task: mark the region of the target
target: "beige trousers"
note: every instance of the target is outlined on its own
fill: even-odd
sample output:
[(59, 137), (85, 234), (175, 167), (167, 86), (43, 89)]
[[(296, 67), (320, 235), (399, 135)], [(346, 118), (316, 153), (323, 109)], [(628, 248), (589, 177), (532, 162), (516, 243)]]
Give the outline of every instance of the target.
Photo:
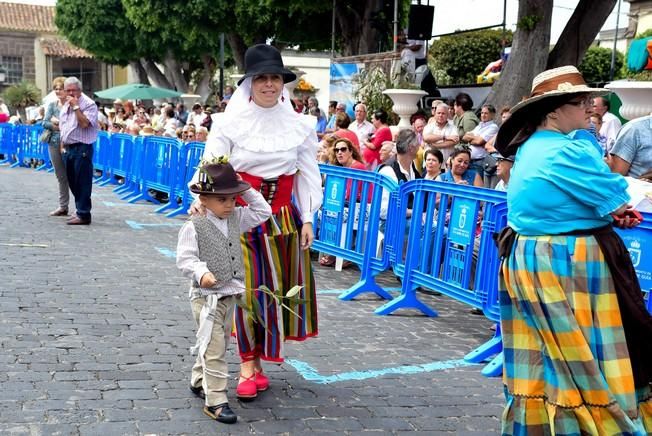
[[(213, 406), (227, 402), (228, 367), (225, 357), (227, 346), (230, 340), (235, 302), (235, 296), (228, 296), (219, 299), (214, 314), (214, 322), (210, 341), (204, 355), (205, 366), (203, 366), (199, 355), (192, 369), (191, 384), (194, 387), (202, 386), (206, 397), (205, 402), (206, 406)], [(206, 301), (206, 298), (200, 297), (191, 301), (192, 310), (196, 325), (198, 328), (200, 312)]]

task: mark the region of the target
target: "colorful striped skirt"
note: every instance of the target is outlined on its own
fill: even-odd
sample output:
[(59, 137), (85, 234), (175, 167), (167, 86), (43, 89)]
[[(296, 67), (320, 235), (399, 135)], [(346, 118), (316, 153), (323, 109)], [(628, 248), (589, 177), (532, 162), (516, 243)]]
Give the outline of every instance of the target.
[(507, 397), (507, 404), (502, 417), (502, 433), (506, 435), (644, 435), (652, 431), (652, 397), (649, 386), (636, 390), (613, 279), (597, 241), (593, 236), (518, 236), (510, 253), (502, 264), (500, 297), (504, 360), (503, 378)]
[[(240, 356), (243, 361), (259, 358), (270, 361), (283, 362), (283, 340), (303, 340), (318, 333), (315, 285), (309, 250), (301, 250), (300, 244), (301, 220), (299, 211), (291, 204), (283, 207), (266, 222), (244, 234), (241, 239), (244, 257), (246, 293), (244, 297), (248, 307), (254, 307), (252, 300), (256, 298), (262, 311), (263, 325), (240, 307), (235, 308), (235, 329)], [(279, 295), (283, 295), (296, 285), (303, 285), (302, 289), (296, 298), (284, 302), (291, 310), (284, 308), (277, 304), (273, 298), (255, 289), (265, 286)]]

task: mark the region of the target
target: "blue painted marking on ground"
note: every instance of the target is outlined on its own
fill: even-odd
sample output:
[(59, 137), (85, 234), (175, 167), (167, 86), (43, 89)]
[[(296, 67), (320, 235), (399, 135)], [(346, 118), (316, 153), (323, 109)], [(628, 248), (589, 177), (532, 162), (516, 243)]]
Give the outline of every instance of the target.
[(167, 257), (172, 258), (176, 258), (176, 251), (171, 250), (166, 248), (159, 247), (155, 247), (156, 250), (164, 256)]
[(327, 376), (319, 374), (315, 369), (305, 362), (286, 358), (285, 362), (294, 367), (297, 371), (305, 379), (320, 384), (327, 384), (351, 380), (362, 380), (380, 377), (387, 374), (412, 374), (471, 366), (476, 364), (467, 362), (462, 359), (440, 361), (419, 365), (408, 365), (375, 370), (357, 371), (346, 372)]
[[(333, 290), (319, 290), (315, 293), (320, 294), (336, 294), (338, 295), (343, 293), (344, 292), (348, 291), (348, 289), (344, 289), (338, 290), (339, 289), (335, 289)], [(402, 288), (398, 287), (386, 287), (388, 288), (382, 288), (386, 291), (390, 292), (400, 292)]]
[(158, 223), (142, 223), (134, 221), (129, 220), (125, 220), (126, 224), (130, 226), (133, 230), (141, 230), (147, 227), (179, 227), (184, 224), (180, 222)]

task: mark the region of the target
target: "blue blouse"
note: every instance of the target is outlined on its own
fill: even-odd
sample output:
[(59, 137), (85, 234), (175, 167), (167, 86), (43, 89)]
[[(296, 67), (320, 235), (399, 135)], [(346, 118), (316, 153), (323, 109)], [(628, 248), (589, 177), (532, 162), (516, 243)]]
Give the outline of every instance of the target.
[[(466, 181), (468, 185), (473, 186), (475, 181), (476, 171), (474, 170), (468, 169), (462, 174), (462, 179)], [(450, 170), (438, 176), (438, 180), (443, 182), (456, 183)]]
[(613, 220), (608, 215), (630, 200), (630, 196), (626, 193), (627, 183), (621, 175), (612, 173), (602, 157), (603, 151), (593, 135), (584, 130), (578, 130), (566, 135), (551, 131), (537, 131), (519, 148), (511, 174), (507, 193), (508, 207), (508, 224), (517, 232), (524, 235), (547, 235), (594, 228), (606, 225)]

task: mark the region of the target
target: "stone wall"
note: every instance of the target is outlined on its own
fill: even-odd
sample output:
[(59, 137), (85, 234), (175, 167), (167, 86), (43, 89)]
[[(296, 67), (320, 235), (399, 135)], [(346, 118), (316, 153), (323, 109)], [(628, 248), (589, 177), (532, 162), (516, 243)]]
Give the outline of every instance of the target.
[[(30, 33), (8, 32), (0, 32), (0, 56), (22, 57), (22, 71), (23, 75), (22, 80), (34, 82), (36, 73), (35, 68), (34, 45), (35, 35)], [(6, 84), (0, 84), (1, 91)]]

